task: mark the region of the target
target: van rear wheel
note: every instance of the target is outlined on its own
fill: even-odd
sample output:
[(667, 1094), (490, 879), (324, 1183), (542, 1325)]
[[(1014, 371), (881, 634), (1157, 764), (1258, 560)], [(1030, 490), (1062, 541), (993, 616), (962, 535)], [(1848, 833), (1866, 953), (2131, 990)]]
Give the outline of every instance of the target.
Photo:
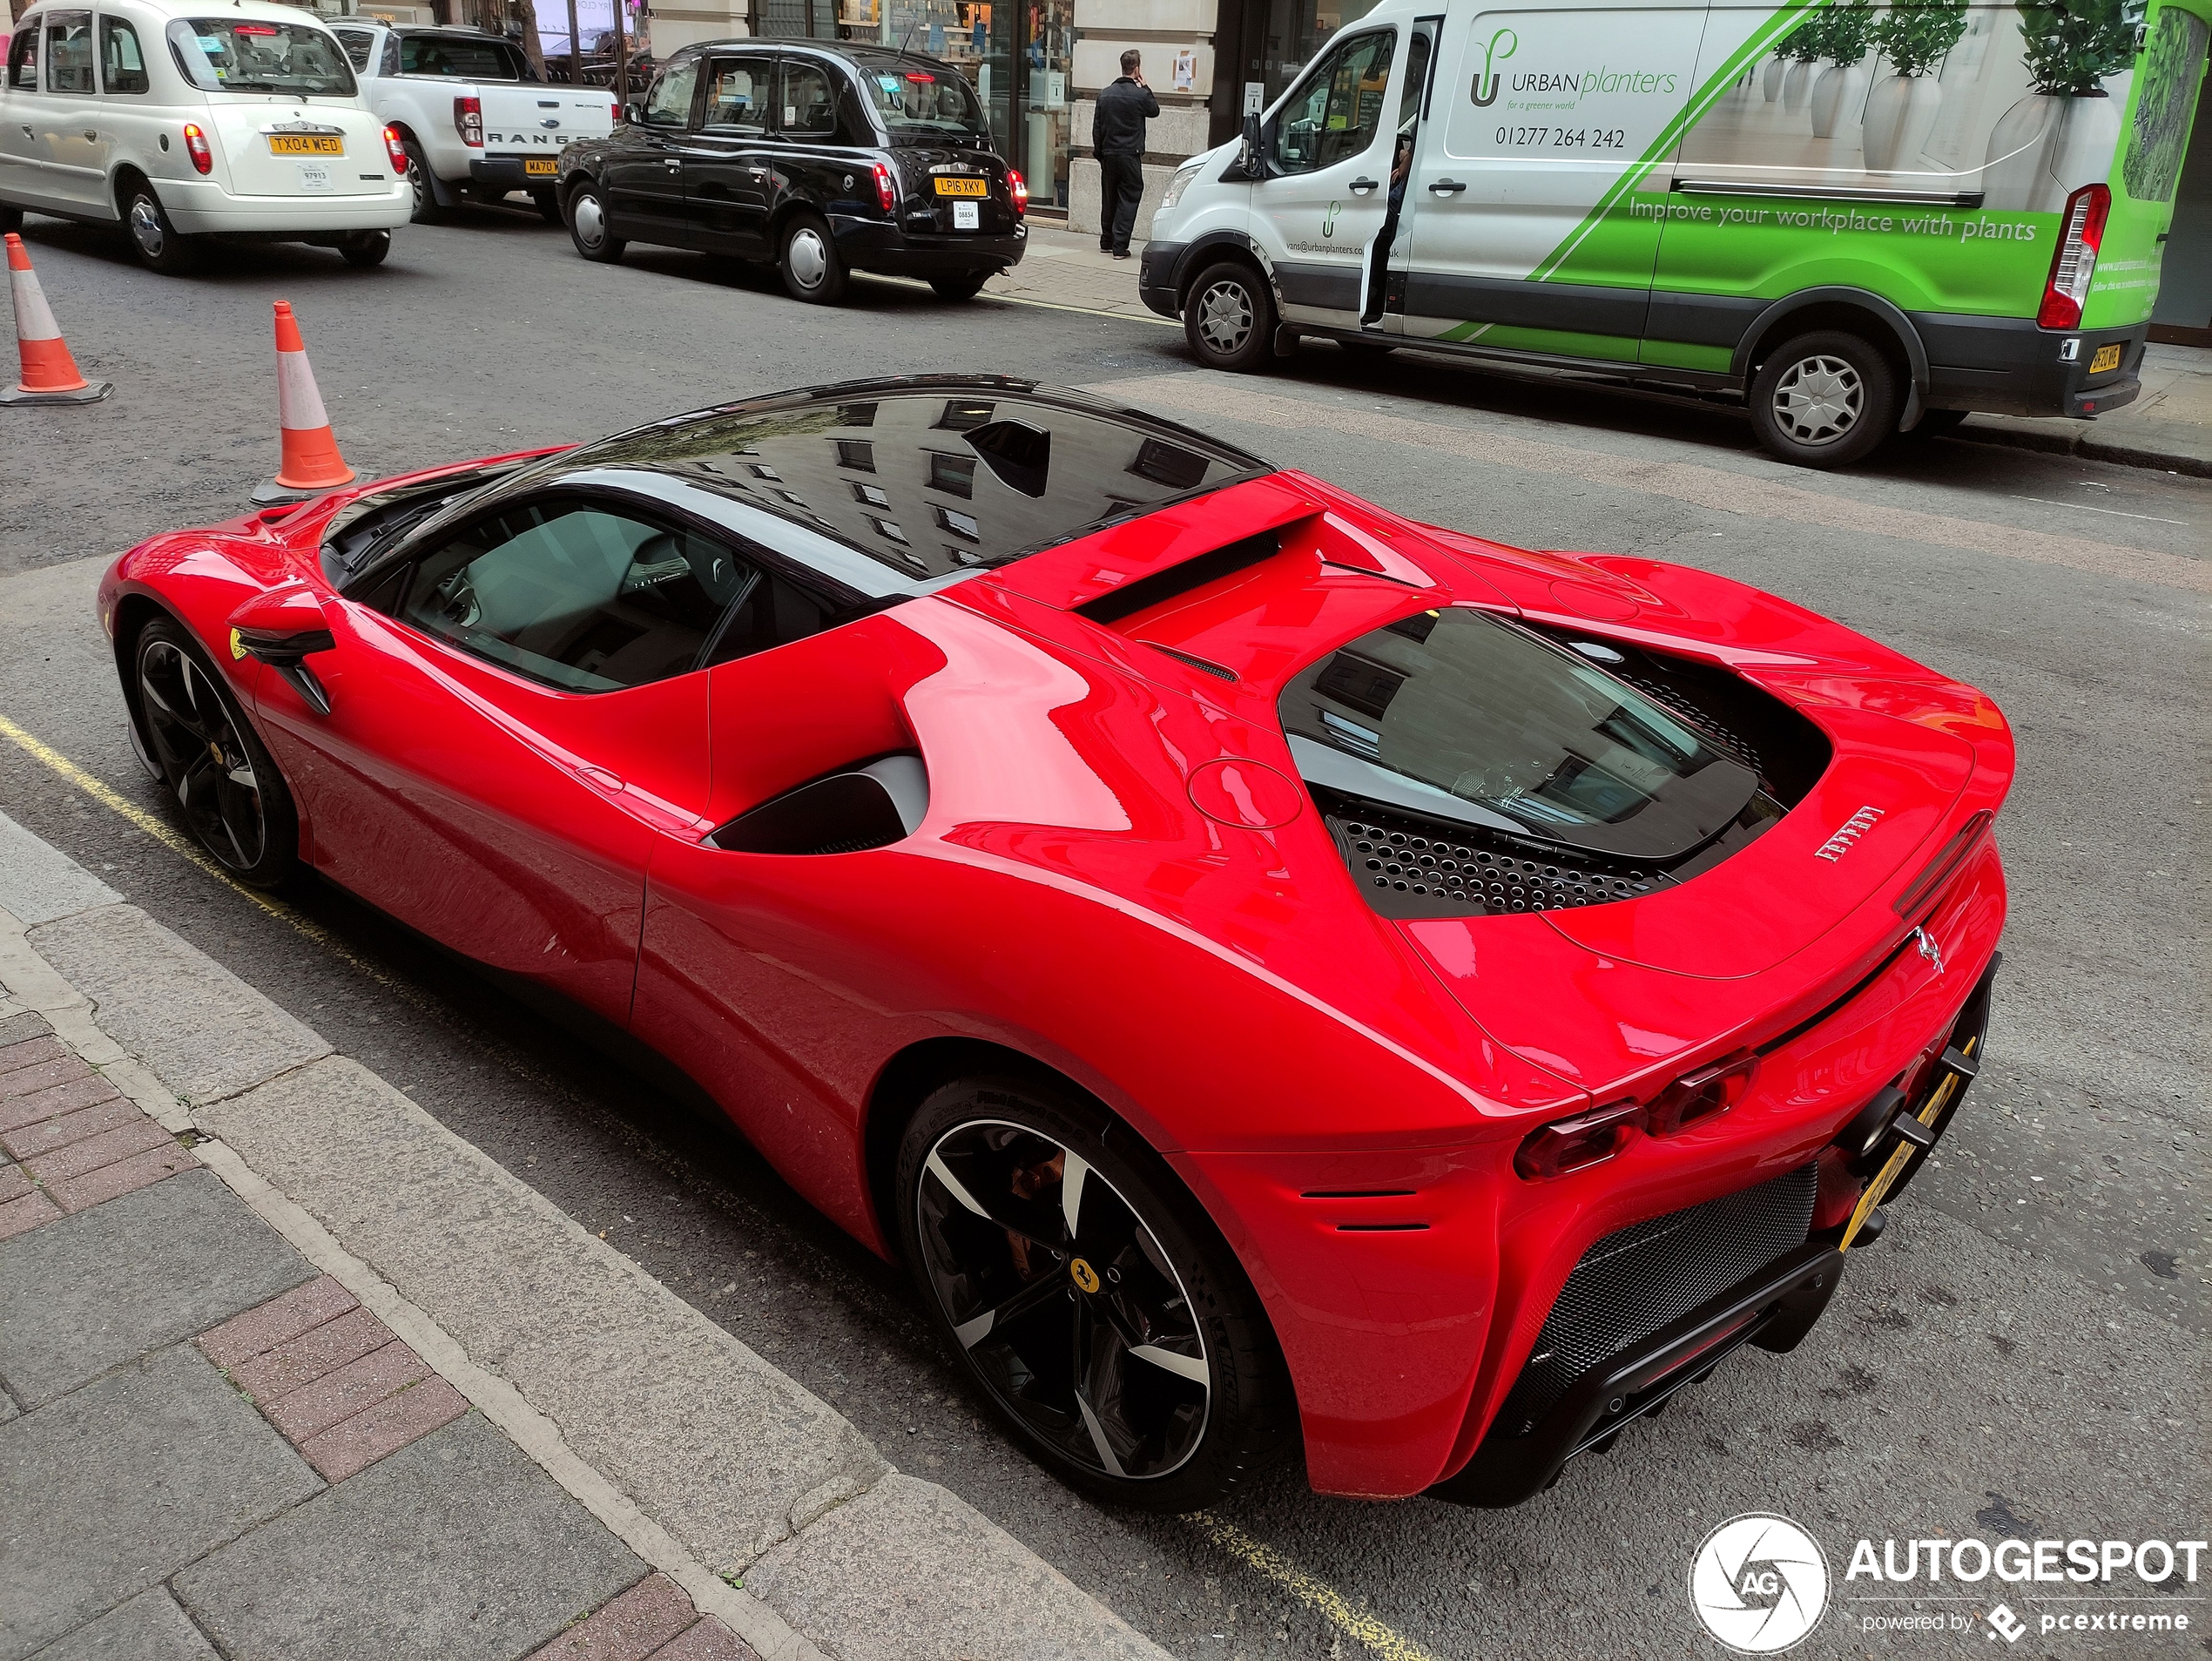
[(1845, 331), (1817, 331), (1792, 338), (1770, 351), (1753, 380), (1749, 402), (1752, 426), (1761, 445), (1777, 458), (1803, 466), (1824, 469), (1847, 465), (1861, 459), (1896, 429), (1901, 402), (1898, 377), (1885, 355), (1865, 337)]
[(1186, 338), (1193, 354), (1209, 367), (1232, 372), (1250, 372), (1260, 368), (1271, 359), (1276, 320), (1272, 297), (1266, 281), (1254, 268), (1237, 261), (1224, 261), (1203, 271), (1188, 289), (1184, 309)]

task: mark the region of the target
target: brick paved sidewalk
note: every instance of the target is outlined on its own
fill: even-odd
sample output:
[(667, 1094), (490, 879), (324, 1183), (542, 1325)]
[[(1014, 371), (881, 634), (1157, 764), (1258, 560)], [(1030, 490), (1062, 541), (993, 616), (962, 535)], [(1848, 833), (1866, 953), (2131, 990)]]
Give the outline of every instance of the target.
[(40, 1016), (0, 1002), (0, 1658), (290, 1661), (344, 1657), (479, 1661), (738, 1661), (754, 1653), (639, 1559), (339, 1284), (314, 1267), (185, 1145), (70, 1049)]

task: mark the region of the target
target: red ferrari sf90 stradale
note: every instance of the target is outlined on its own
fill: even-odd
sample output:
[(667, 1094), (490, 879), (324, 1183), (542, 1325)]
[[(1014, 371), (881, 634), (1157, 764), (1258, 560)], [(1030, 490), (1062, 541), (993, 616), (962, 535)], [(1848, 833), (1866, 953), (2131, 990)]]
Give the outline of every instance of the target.
[(700, 411), (576, 449), (439, 469), (145, 544), (118, 560), (99, 592), (139, 748), (208, 852), (252, 883), (307, 866), (423, 933), (610, 1020), (688, 1072), (786, 1178), (855, 1237), (907, 1266), (951, 1346), (1023, 1445), (1068, 1482), (1117, 1502), (1186, 1509), (1295, 1450), (1320, 1491), (1514, 1503), (1746, 1343), (1786, 1350), (1803, 1337), (1950, 1118), (1979, 1063), (2006, 895), (1990, 827), (2015, 765), (2007, 725), (1986, 697), (1825, 619), (1725, 577), (1645, 558), (1524, 551), (1411, 521), (1146, 414), (1009, 379), (929, 377), (819, 388)]

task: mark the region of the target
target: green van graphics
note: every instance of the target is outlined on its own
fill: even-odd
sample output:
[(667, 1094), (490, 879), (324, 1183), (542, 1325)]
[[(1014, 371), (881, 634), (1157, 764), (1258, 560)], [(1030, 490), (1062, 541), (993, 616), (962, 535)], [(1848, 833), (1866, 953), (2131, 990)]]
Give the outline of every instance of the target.
[[(2212, 0), (1821, 1), (1791, 5), (1481, 3), (1467, 0), (1426, 18), (1409, 0), (1388, 0), (1337, 37), (1255, 131), (1172, 186), (1146, 256), (1143, 290), (1154, 308), (1182, 314), (1201, 358), (1243, 368), (1305, 332), (1541, 361), (1746, 397), (1758, 436), (1777, 454), (1817, 465), (1851, 461), (1899, 428), (1942, 429), (1970, 412), (2088, 415), (2132, 399), (2179, 171), (2212, 39)], [(1224, 353), (1228, 301), (1190, 292), (1209, 253), (1229, 264), (1238, 229), (1265, 286), (1242, 297), (1272, 339)]]

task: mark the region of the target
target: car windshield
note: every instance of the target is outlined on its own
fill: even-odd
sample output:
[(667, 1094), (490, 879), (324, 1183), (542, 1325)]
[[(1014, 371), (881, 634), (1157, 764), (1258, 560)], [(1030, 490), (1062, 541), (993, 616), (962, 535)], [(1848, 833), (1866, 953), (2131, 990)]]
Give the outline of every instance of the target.
[(172, 21), (165, 35), (179, 69), (192, 84), (205, 91), (337, 97), (354, 97), (357, 84), (345, 52), (329, 31), (312, 24), (243, 18), (204, 17)]
[(981, 105), (965, 78), (951, 67), (928, 59), (884, 53), (854, 54), (859, 83), (894, 141), (914, 142), (948, 137), (989, 137), (988, 123)]
[(1757, 789), (1757, 780), (1657, 702), (1571, 652), (1476, 610), (1422, 611), (1352, 640), (1296, 677), (1279, 699), (1278, 711), (1306, 780), (1326, 789), (1453, 821), (1639, 859), (1668, 860), (1687, 853), (1730, 824)]
[(518, 81), (532, 79), (523, 54), (505, 42), (488, 37), (476, 38), (444, 35), (401, 35), (400, 39), (400, 66), (401, 74), (452, 78), (479, 81)]

